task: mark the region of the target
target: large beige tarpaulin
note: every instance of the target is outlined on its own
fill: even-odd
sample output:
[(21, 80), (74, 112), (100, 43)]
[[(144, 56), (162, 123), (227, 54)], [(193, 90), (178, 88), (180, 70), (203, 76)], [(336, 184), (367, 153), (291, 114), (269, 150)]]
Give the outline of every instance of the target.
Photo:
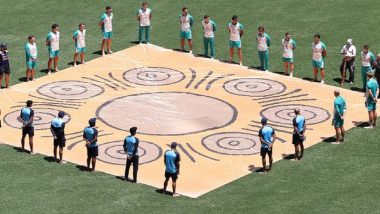
[[(43, 77), (32, 82), (19, 84), (0, 93), (0, 105), (3, 115), (3, 126), (0, 130), (0, 142), (16, 146), (20, 145), (21, 134), (19, 116), (20, 110), (28, 99), (34, 100), (35, 120), (35, 150), (41, 154), (52, 155), (53, 145), (50, 129), (50, 123), (60, 110), (67, 112), (65, 160), (78, 164), (85, 165), (86, 151), (82, 137), (82, 132), (91, 117), (98, 117), (97, 126), (99, 130), (99, 153), (97, 170), (120, 176), (124, 175), (125, 156), (122, 145), (130, 127), (137, 126), (140, 143), (140, 164), (138, 181), (161, 189), (164, 178), (163, 154), (168, 148), (171, 141), (179, 142), (178, 150), (182, 156), (181, 171), (178, 182), (178, 193), (193, 197), (197, 197), (250, 173), (254, 169), (261, 167), (260, 144), (258, 137), (261, 116), (267, 117), (270, 125), (274, 128), (279, 138), (273, 150), (275, 160), (280, 160), (284, 155), (293, 153), (294, 149), (291, 141), (293, 110), (298, 107), (306, 119), (308, 125), (306, 147), (310, 147), (323, 139), (335, 135), (334, 129), (331, 125), (334, 95), (334, 87), (255, 70), (165, 49), (152, 45), (139, 45), (116, 53), (90, 61), (86, 64), (66, 69), (55, 74)], [(350, 128), (354, 126), (354, 121), (361, 121), (367, 118), (363, 94), (343, 89), (341, 93), (346, 99), (348, 106), (345, 127)]]

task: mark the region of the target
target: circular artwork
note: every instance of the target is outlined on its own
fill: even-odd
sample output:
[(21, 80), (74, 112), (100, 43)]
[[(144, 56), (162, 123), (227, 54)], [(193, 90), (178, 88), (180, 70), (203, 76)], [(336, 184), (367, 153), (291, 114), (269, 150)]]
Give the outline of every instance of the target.
[(287, 87), (283, 84), (279, 82), (273, 80), (257, 78), (239, 78), (241, 79), (237, 79), (231, 80), (226, 82), (223, 87), (227, 92), (235, 95), (244, 96), (257, 97), (275, 95), (279, 94), (285, 91)]
[[(51, 123), (52, 120), (57, 117), (59, 110), (47, 108), (32, 108), (34, 111), (34, 122), (33, 122), (35, 130), (39, 130), (50, 129)], [(21, 109), (8, 113), (4, 118), (4, 122), (8, 125), (14, 128), (20, 128), (22, 127), (22, 123), (20, 117), (20, 115)], [(63, 118), (66, 123), (70, 121), (70, 117), (71, 116), (66, 113), (65, 117)]]
[(216, 153), (228, 155), (252, 155), (256, 154), (260, 152), (260, 140), (258, 136), (253, 135), (245, 133), (235, 132), (225, 132), (221, 133), (218, 133), (210, 135), (202, 139), (202, 145), (209, 150)]
[[(99, 154), (98, 159), (103, 162), (116, 165), (126, 165), (126, 154), (125, 154), (122, 141), (114, 141), (99, 145)], [(158, 159), (162, 156), (162, 150), (158, 145), (149, 142), (140, 141), (138, 150), (139, 160), (139, 165), (145, 164), (154, 161)]]
[(145, 68), (135, 68), (127, 71), (123, 74), (123, 78), (127, 81), (134, 84), (148, 86), (159, 86), (168, 85), (172, 84), (177, 83), (185, 79), (185, 75), (181, 72), (173, 69), (168, 68), (154, 67), (149, 67)]
[(137, 126), (139, 134), (156, 135), (182, 135), (189, 134), (211, 130), (227, 126), (236, 120), (237, 114), (237, 110), (233, 106), (226, 102), (219, 99), (197, 94), (181, 92), (160, 92), (158, 93), (151, 93), (131, 95), (118, 98), (105, 103), (97, 109), (97, 116), (101, 121), (114, 128), (121, 130), (128, 131), (131, 126)]
[(99, 95), (103, 93), (104, 89), (101, 87), (92, 83), (85, 82), (79, 81), (58, 81), (60, 82), (55, 82), (44, 85), (38, 88), (37, 91), (40, 94), (52, 98), (56, 99), (73, 100), (78, 100), (91, 98)]
[(301, 115), (305, 116), (306, 124), (311, 125), (321, 123), (329, 119), (330, 115), (328, 111), (322, 108), (318, 107), (298, 104), (289, 104), (287, 105), (283, 105), (270, 107), (265, 109), (260, 112), (261, 116), (265, 117), (270, 121), (282, 124), (287, 124), (292, 125), (293, 118), (295, 117), (294, 110), (296, 108), (300, 109)]

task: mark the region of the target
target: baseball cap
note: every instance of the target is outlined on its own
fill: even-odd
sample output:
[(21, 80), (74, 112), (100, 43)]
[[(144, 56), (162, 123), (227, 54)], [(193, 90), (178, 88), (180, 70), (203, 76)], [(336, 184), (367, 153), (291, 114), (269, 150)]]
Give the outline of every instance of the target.
[(65, 116), (65, 112), (61, 111), (59, 111), (58, 116), (59, 118), (63, 118)]
[(266, 117), (262, 117), (261, 122), (262, 124), (266, 124), (267, 122), (267, 118)]
[(171, 148), (176, 148), (177, 147), (177, 143), (176, 142), (172, 142), (171, 144)]
[(1, 44), (0, 42), (0, 47), (2, 48), (6, 47), (6, 45), (3, 41)]

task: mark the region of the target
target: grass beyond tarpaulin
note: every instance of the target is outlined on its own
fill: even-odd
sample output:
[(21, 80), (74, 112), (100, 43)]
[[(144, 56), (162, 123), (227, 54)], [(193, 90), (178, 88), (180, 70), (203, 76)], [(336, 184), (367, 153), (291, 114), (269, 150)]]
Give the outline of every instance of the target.
[[(380, 189), (380, 182), (378, 178), (380, 169), (379, 160), (380, 145), (373, 132), (376, 130), (365, 130), (361, 128), (355, 128), (348, 133), (346, 142), (341, 145), (333, 145), (323, 142), (307, 150), (305, 154), (305, 159), (299, 162), (294, 162), (283, 160), (276, 163), (272, 172), (267, 175), (262, 175), (254, 173), (196, 199), (184, 197), (174, 198), (157, 193), (156, 189), (144, 185), (127, 183), (108, 174), (83, 172), (80, 167), (71, 164), (61, 165), (47, 161), (48, 158), (38, 155), (31, 155), (19, 152), (12, 147), (4, 145), (0, 145), (0, 168), (1, 174), (0, 178), (1, 212), (10, 213), (119, 213), (123, 212), (142, 213), (245, 213), (249, 212), (262, 213), (376, 213), (380, 208), (378, 201), (378, 193)], [(177, 185), (181, 185), (180, 177)]]

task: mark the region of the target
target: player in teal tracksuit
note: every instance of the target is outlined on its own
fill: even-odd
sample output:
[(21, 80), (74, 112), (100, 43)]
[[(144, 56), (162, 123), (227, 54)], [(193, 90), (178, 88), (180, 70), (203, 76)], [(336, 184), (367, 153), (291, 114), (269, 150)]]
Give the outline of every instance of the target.
[(256, 38), (258, 45), (258, 52), (260, 64), (260, 68), (264, 71), (268, 71), (269, 67), (269, 48), (271, 44), (270, 36), (269, 35), (265, 33), (265, 29), (264, 26), (260, 26), (258, 29), (258, 33), (256, 37)]
[(344, 141), (345, 132), (344, 125), (344, 118), (346, 110), (346, 103), (345, 99), (341, 96), (340, 97), (340, 92), (339, 90), (335, 90), (334, 92), (334, 96), (336, 97), (334, 101), (334, 113), (332, 125), (333, 125), (336, 131), (336, 140), (337, 140), (335, 144), (339, 144), (339, 143)]
[(361, 53), (362, 63), (361, 72), (363, 84), (363, 89), (364, 93), (366, 91), (367, 81), (367, 73), (372, 71), (372, 66), (376, 59), (374, 55), (370, 50), (369, 52), (369, 45), (364, 45), (363, 50)]
[(366, 97), (366, 106), (368, 111), (369, 117), (369, 124), (370, 124), (369, 128), (372, 128), (377, 125), (376, 124), (377, 115), (376, 108), (377, 100), (379, 93), (379, 87), (378, 83), (374, 77), (374, 73), (372, 72), (368, 72), (367, 74), (368, 80), (367, 84)]
[(204, 19), (202, 22), (202, 24), (204, 31), (204, 56), (208, 56), (208, 49), (210, 45), (210, 53), (211, 59), (214, 59), (215, 55), (215, 40), (214, 33), (216, 30), (216, 25), (214, 21), (209, 19), (209, 16), (205, 14)]
[(148, 9), (148, 4), (147, 2), (143, 2), (142, 4), (142, 8), (138, 9), (137, 12), (137, 19), (139, 22), (139, 44), (142, 44), (143, 40), (143, 35), (145, 32), (145, 41), (148, 45), (150, 42), (150, 28), (152, 16), (152, 11), (149, 7)]

